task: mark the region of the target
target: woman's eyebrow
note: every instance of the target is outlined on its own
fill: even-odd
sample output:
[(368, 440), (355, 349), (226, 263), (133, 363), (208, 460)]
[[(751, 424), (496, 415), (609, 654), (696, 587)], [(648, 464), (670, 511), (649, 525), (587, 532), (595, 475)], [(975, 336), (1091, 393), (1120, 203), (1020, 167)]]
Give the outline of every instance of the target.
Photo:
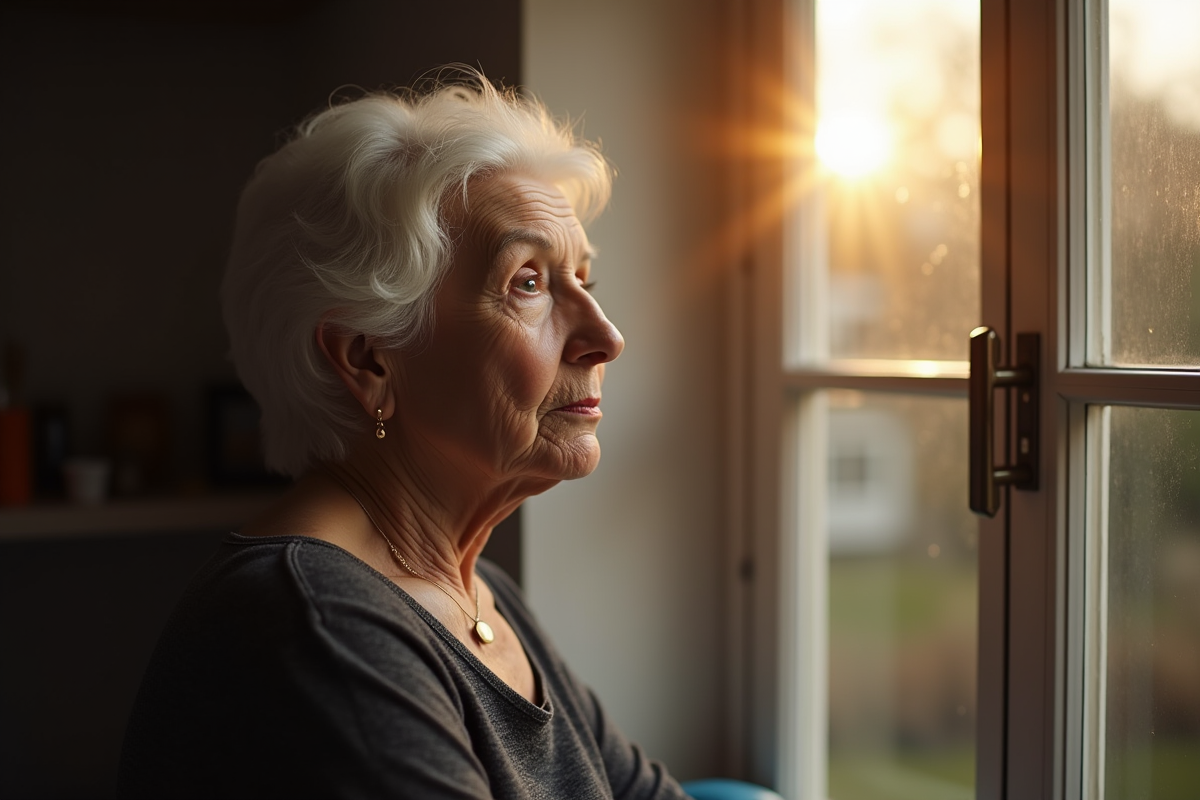
[(549, 238), (539, 232), (527, 229), (515, 229), (507, 232), (500, 240), (496, 249), (497, 255), (502, 254), (516, 244), (531, 244), (540, 250), (547, 251), (553, 249), (553, 244)]
[[(517, 244), (530, 244), (542, 251), (552, 251), (555, 247), (553, 242), (545, 235), (537, 231), (529, 229), (514, 229), (509, 231), (500, 238), (495, 252), (498, 257)], [(580, 256), (580, 262), (589, 262), (598, 256), (598, 251), (589, 245)]]

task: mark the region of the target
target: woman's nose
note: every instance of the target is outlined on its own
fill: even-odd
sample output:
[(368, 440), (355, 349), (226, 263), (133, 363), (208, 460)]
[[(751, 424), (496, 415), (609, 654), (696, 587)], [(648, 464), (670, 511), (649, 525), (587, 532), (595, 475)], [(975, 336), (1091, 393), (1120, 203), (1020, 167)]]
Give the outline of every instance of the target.
[(615, 360), (624, 349), (624, 340), (620, 332), (605, 316), (598, 302), (588, 294), (586, 305), (580, 304), (580, 318), (571, 333), (563, 356), (568, 362), (591, 366), (598, 365)]

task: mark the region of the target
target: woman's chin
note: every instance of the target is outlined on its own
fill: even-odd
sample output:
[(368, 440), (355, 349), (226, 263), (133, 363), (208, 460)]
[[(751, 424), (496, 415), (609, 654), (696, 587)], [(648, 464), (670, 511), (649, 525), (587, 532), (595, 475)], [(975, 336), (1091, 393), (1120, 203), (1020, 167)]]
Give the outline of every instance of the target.
[(599, 443), (594, 435), (590, 434), (572, 439), (573, 440), (548, 447), (544, 453), (543, 469), (537, 471), (556, 481), (573, 480), (585, 477), (593, 472), (599, 464), (601, 453)]
[(599, 463), (600, 459), (599, 447), (597, 448), (594, 456), (585, 462), (574, 466), (561, 480), (574, 480), (588, 476), (595, 470)]

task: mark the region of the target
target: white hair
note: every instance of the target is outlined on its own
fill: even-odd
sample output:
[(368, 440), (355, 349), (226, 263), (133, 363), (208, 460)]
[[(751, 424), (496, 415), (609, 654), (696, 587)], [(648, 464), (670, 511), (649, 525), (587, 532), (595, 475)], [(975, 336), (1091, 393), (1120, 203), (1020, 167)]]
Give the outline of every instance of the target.
[(551, 182), (563, 191), (581, 220), (590, 220), (607, 205), (613, 171), (594, 144), (577, 140), (569, 124), (556, 122), (538, 100), (494, 88), (481, 74), (468, 72), (466, 82), (442, 83), (425, 93), (370, 95), (326, 109), (301, 124), (290, 141), (260, 163), (240, 198), (231, 253), (222, 285), (223, 312), (239, 377), (260, 406), (267, 467), (296, 477), (320, 462), (344, 458), (349, 435), (373, 427), (318, 349), (314, 330), (326, 314), (339, 326), (385, 347), (409, 347), (429, 328), (434, 291), (453, 257), (453, 243), (447, 234), (446, 200), (473, 178), (516, 171)]

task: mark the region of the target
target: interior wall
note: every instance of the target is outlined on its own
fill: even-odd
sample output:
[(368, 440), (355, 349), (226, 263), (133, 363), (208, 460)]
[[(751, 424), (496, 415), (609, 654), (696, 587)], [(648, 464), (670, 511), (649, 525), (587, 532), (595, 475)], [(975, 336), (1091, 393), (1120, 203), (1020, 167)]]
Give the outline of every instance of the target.
[(723, 768), (723, 668), (727, 647), (722, 625), (721, 571), (722, 535), (721, 421), (724, 281), (714, 236), (723, 223), (719, 159), (709, 146), (721, 96), (717, 40), (721, 5), (713, 0), (661, 0), (651, 3), (597, 3), (590, 0), (524, 0), (524, 81), (554, 112), (581, 119), (586, 136), (599, 139), (619, 171), (611, 207), (588, 231), (600, 254), (593, 267), (597, 298), (627, 339), (624, 354), (609, 367), (603, 393), (600, 466), (591, 476), (556, 488), (524, 504), (526, 589), (542, 622), (624, 731), (683, 779), (712, 775)]

